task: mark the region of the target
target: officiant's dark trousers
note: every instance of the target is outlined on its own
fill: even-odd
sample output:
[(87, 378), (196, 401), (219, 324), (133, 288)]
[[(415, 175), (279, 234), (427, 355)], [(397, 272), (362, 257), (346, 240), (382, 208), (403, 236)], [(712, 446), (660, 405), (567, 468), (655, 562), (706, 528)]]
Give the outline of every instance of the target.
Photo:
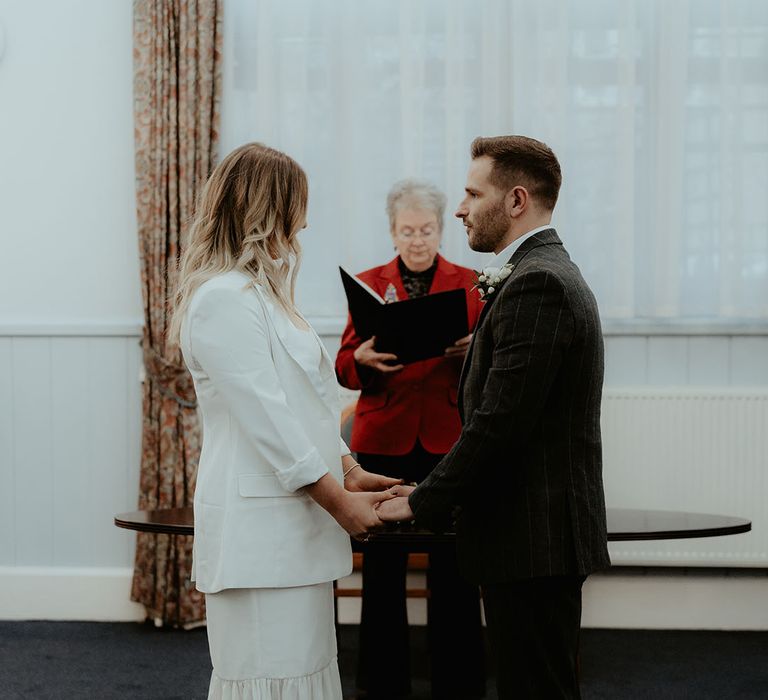
[(508, 583), (483, 585), (483, 602), (492, 655), (495, 661), (498, 693), (499, 700), (521, 699), (551, 700), (580, 698), (577, 664), (581, 615), (581, 590), (585, 577), (562, 576), (527, 579)]
[[(428, 639), (430, 658), (431, 696), (433, 700), (481, 698), (485, 692), (485, 662), (478, 587), (465, 581), (459, 573), (454, 548), (430, 555), (427, 582), (430, 593), (428, 604)], [(363, 595), (359, 643), (357, 682), (359, 688), (368, 691), (368, 697), (391, 700), (410, 693), (410, 657), (406, 597), (407, 554), (376, 549), (373, 545), (365, 551), (363, 559)], [(357, 459), (368, 471), (403, 479), (407, 482), (421, 481), (443, 456), (429, 453), (418, 443), (411, 453), (399, 457), (358, 453)]]

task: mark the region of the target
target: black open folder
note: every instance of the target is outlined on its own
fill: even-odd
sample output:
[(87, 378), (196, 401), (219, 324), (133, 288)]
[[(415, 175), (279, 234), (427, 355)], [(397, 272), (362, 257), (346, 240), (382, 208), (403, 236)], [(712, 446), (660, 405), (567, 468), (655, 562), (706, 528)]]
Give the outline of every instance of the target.
[(358, 336), (364, 340), (376, 335), (375, 349), (379, 352), (396, 354), (399, 362), (405, 364), (430, 358), (442, 356), (447, 348), (468, 334), (468, 318), (465, 289), (456, 289), (389, 303), (363, 282), (340, 267), (341, 276), (347, 298), (353, 325)]

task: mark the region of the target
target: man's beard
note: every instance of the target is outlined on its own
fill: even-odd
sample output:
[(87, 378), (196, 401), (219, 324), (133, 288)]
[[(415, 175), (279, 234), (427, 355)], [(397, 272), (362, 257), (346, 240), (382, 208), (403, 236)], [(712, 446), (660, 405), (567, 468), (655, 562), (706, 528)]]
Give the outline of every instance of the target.
[(472, 250), (480, 252), (494, 252), (497, 246), (505, 237), (509, 228), (509, 221), (505, 214), (503, 204), (500, 203), (478, 216), (469, 229), (469, 245)]

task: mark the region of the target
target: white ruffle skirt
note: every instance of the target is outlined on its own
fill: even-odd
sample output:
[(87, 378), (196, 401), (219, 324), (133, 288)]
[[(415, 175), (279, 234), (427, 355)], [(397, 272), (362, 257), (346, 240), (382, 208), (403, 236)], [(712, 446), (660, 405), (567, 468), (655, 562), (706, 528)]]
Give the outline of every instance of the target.
[(337, 661), (332, 582), (310, 586), (263, 589), (229, 589), (213, 594), (206, 594), (208, 640), (213, 667), (208, 700), (341, 700), (342, 690)]

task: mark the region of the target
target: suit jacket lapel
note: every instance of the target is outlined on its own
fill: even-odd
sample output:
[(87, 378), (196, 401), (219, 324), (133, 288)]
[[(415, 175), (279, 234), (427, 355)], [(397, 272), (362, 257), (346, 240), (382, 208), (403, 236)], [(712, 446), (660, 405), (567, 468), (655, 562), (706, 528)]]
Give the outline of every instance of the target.
[(550, 228), (539, 232), (524, 241), (514, 253), (508, 262), (512, 265), (512, 272), (498, 287), (490, 298), (484, 302), (472, 339), (463, 363), (459, 381), (458, 394), (458, 407), (463, 422), (463, 390), (471, 360), (477, 334), (486, 317), (491, 306), (500, 293), (502, 287), (515, 275), (515, 271), (519, 264), (530, 251), (542, 245), (557, 244), (563, 245), (554, 228)]
[(302, 316), (309, 329), (309, 332), (313, 335), (321, 350), (321, 357), (320, 372), (324, 379), (330, 376), (335, 376), (334, 363), (326, 349), (325, 345), (320, 337), (310, 323)]
[[(291, 357), (306, 375), (306, 372), (296, 356), (295, 351), (291, 343), (287, 342), (285, 338), (285, 333), (292, 330), (286, 326), (292, 322), (284, 316), (279, 319), (273, 317), (275, 333), (282, 347)], [(300, 332), (305, 332), (314, 337), (320, 346), (321, 351), (320, 372), (324, 378), (333, 373), (333, 365), (322, 341), (312, 327), (308, 324), (309, 327), (307, 331), (297, 331)]]
[(507, 263), (511, 264), (511, 274), (504, 280), (500, 284), (491, 297), (485, 302), (476, 327), (479, 328), (495, 300), (499, 295), (501, 289), (509, 280), (515, 276), (515, 270), (528, 253), (539, 246), (553, 244), (562, 244), (554, 228), (541, 231), (526, 239), (513, 254)]
[[(329, 401), (333, 394), (326, 395), (320, 394), (301, 363), (296, 356), (290, 342), (286, 341), (285, 334), (292, 331), (287, 325), (292, 323), (285, 313), (273, 302), (267, 303), (262, 296), (262, 292), (255, 287), (256, 294), (260, 296), (274, 335), (277, 339), (283, 351), (289, 355), (293, 362), (301, 371), (306, 383), (319, 397), (323, 406), (333, 415), (333, 410)], [(336, 389), (335, 376), (332, 362), (322, 341), (309, 323), (309, 331), (297, 331), (312, 334), (319, 345), (321, 350), (320, 372), (327, 394), (331, 386)]]

